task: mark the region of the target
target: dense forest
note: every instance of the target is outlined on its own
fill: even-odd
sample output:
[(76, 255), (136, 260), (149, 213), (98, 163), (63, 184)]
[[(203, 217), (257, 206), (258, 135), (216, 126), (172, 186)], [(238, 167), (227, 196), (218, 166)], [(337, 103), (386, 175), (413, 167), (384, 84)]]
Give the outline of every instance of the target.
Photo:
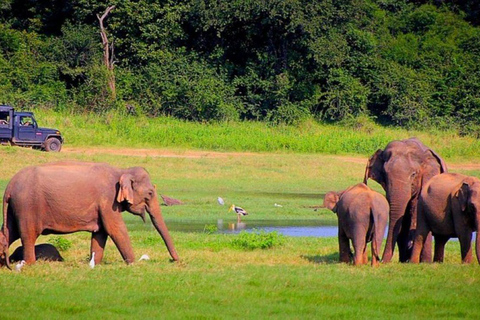
[[(99, 113), (115, 109), (129, 114), (164, 115), (195, 121), (226, 120), (258, 120), (273, 123), (294, 123), (305, 118), (315, 118), (322, 121), (342, 121), (363, 116), (385, 123), (409, 127), (433, 126), (458, 129), (463, 134), (477, 132), (480, 127), (480, 7), (477, 0), (410, 1), (404, 0), (183, 0), (132, 0), (112, 1), (90, 0), (0, 0), (0, 101), (21, 108), (37, 107)], [(100, 20), (102, 24), (106, 43), (102, 43)]]

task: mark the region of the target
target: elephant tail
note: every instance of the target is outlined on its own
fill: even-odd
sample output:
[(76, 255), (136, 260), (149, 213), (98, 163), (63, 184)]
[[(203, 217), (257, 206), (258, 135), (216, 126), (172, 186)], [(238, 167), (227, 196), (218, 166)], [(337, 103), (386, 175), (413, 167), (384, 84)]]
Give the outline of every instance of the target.
[(372, 213), (370, 219), (373, 223), (372, 228), (372, 260), (375, 256), (376, 261), (380, 261), (380, 257), (379, 248), (382, 245), (377, 242), (377, 233), (378, 233), (376, 225), (374, 221), (374, 218)]
[[(8, 218), (8, 209), (10, 197), (10, 193), (6, 190), (3, 199), (3, 227), (1, 231), (3, 234), (5, 238), (6, 242), (5, 256), (5, 260), (6, 266), (10, 269), (11, 269), (10, 264), (8, 248), (10, 244), (8, 225), (7, 216)], [(7, 189), (8, 191), (8, 186)]]

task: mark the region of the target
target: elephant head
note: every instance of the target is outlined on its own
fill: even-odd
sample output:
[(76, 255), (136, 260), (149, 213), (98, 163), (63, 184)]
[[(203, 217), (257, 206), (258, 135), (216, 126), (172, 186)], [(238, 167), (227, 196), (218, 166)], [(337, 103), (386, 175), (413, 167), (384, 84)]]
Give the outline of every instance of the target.
[(141, 216), (145, 222), (145, 211), (149, 214), (153, 224), (163, 239), (173, 260), (178, 260), (178, 256), (174, 247), (173, 241), (170, 236), (166, 225), (162, 216), (160, 206), (157, 195), (155, 186), (151, 182), (148, 173), (144, 168), (136, 167), (125, 170), (127, 171), (120, 176), (119, 185), (117, 196), (117, 201), (125, 206), (125, 209), (130, 213)]
[(400, 261), (405, 262), (410, 258), (411, 250), (408, 245), (413, 239), (413, 234), (416, 227), (416, 204), (421, 188), (431, 177), (447, 171), (446, 165), (442, 158), (415, 138), (390, 142), (384, 150), (378, 149), (368, 162), (365, 171), (364, 184), (370, 178), (378, 182), (386, 192), (386, 197), (390, 205), (390, 218), (386, 246), (383, 255), (383, 262), (389, 262), (392, 257), (395, 245), (398, 239)]
[(8, 247), (8, 242), (4, 233), (0, 231), (0, 267), (5, 265), (10, 269), (9, 259), (8, 254), (9, 256)]
[(324, 198), (324, 207), (336, 213), (337, 211), (337, 204), (340, 198), (340, 194), (337, 192), (331, 191), (327, 193)]
[(467, 177), (463, 182), (459, 189), (454, 195), (452, 202), (456, 201), (457, 203), (452, 203), (452, 205), (458, 205), (462, 213), (469, 223), (469, 226), (472, 230), (477, 231), (476, 238), (476, 254), (478, 263), (480, 264), (480, 210), (480, 180), (475, 177)]

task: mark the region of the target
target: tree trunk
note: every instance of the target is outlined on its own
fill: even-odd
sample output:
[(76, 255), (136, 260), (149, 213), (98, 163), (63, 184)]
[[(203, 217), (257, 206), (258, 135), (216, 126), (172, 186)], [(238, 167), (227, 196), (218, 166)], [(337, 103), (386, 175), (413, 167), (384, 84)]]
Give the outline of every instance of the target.
[(97, 13), (97, 17), (99, 21), (100, 27), (100, 33), (102, 38), (103, 52), (103, 57), (104, 64), (107, 69), (107, 75), (108, 85), (110, 92), (112, 100), (115, 100), (116, 96), (115, 76), (114, 71), (114, 52), (113, 41), (111, 45), (109, 43), (105, 29), (103, 23), (104, 20), (110, 12), (112, 10), (116, 7), (115, 6), (111, 6), (106, 9), (104, 14), (100, 17)]

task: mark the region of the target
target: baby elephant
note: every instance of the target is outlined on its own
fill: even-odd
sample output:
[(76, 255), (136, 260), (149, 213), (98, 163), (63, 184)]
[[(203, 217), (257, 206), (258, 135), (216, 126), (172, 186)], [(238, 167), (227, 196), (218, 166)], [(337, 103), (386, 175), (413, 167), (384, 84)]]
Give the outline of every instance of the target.
[[(435, 245), (434, 262), (443, 262), (445, 244), (452, 237), (458, 237), (460, 243), (462, 263), (470, 263), (472, 258), (472, 233), (479, 230), (480, 222), (480, 180), (475, 177), (452, 173), (443, 173), (430, 179), (423, 188), (419, 197), (417, 215), (417, 225), (411, 262), (418, 263), (420, 254), (426, 237), (430, 230), (435, 238)], [(480, 263), (480, 234), (477, 232), (476, 241), (476, 253), (478, 262)]]
[[(63, 257), (60, 254), (56, 247), (50, 244), (43, 244), (35, 245), (35, 254), (36, 260), (57, 261), (64, 261)], [(10, 261), (12, 262), (24, 260), (24, 250), (23, 246), (19, 246), (10, 256)]]
[(360, 183), (345, 190), (340, 192), (329, 192), (325, 195), (324, 202), (324, 206), (337, 214), (338, 218), (338, 227), (339, 243), (340, 261), (349, 263), (352, 255), (350, 248), (349, 239), (352, 241), (354, 249), (354, 265), (365, 264), (368, 262), (366, 249), (367, 243), (371, 241), (372, 257), (372, 266), (377, 265), (380, 259), (379, 252), (384, 236), (389, 214), (389, 204), (383, 195), (371, 189), (364, 183)]

